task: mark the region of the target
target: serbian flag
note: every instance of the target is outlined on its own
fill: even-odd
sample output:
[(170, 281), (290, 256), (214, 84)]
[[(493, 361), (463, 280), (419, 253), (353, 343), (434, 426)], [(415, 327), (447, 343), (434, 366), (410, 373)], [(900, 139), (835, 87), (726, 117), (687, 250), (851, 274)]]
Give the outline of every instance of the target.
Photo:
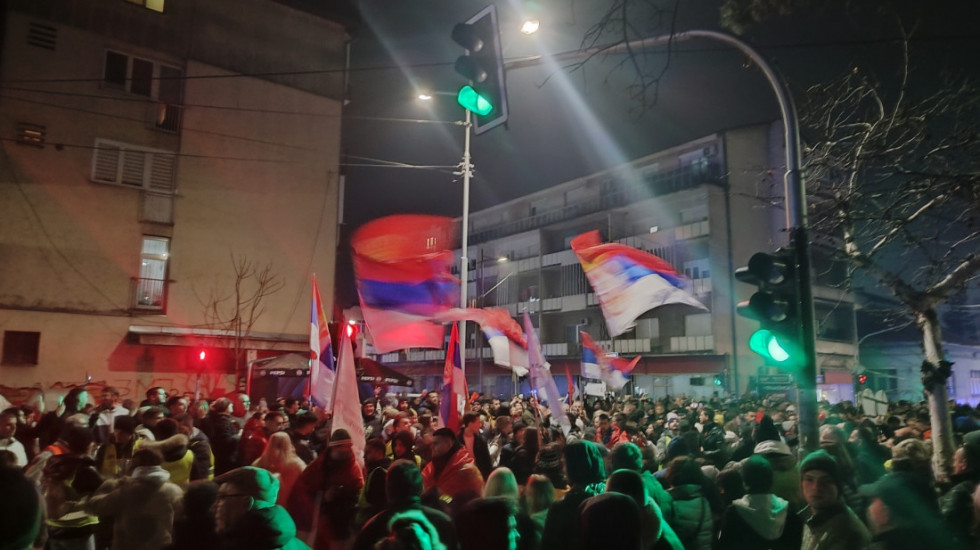
[(683, 304), (704, 310), (708, 310), (686, 290), (686, 279), (676, 272), (670, 264), (655, 255), (624, 245), (613, 243), (602, 244), (598, 231), (592, 231), (576, 236), (571, 242), (571, 247), (579, 259), (587, 278), (595, 292), (599, 302), (611, 337), (619, 336), (634, 326), (637, 318), (645, 312), (660, 306), (671, 304)]
[(562, 400), (550, 371), (550, 366), (544, 358), (537, 335), (526, 309), (523, 314), (523, 319), (527, 340), (527, 346), (530, 365), (530, 375), (532, 386), (538, 393), (538, 400), (548, 405), (553, 420), (558, 422), (566, 437), (571, 429), (571, 424), (561, 404)]
[(332, 344), (329, 332), (327, 319), (324, 313), (319, 291), (314, 274), (312, 284), (312, 298), (310, 340), (310, 373), (309, 396), (313, 404), (328, 412), (331, 408), (336, 374)]
[(443, 426), (457, 432), (460, 427), (460, 410), (462, 402), (465, 402), (468, 391), (466, 386), (465, 375), (461, 363), (457, 323), (453, 323), (447, 349), (444, 367), (443, 384), (441, 390), (440, 419)]
[(337, 372), (337, 380), (333, 404), (331, 429), (336, 430), (342, 428), (348, 431), (351, 437), (354, 456), (359, 466), (363, 469), (364, 465), (363, 456), (366, 438), (361, 411), (361, 405), (358, 391), (356, 370), (352, 344), (346, 330), (341, 330), (341, 336)]
[(454, 222), (451, 218), (417, 215), (397, 215), (372, 221), (359, 228), (351, 238), (356, 284), (366, 328), (371, 335), (374, 348), (380, 353), (415, 347), (428, 348), (441, 348), (444, 340), (444, 326), (432, 320), (435, 316), (457, 306), (460, 292), (459, 281), (449, 273), (455, 259), (449, 247)]
[(584, 372), (586, 356), (592, 357), (595, 362), (598, 376), (589, 377), (602, 379), (608, 386), (617, 391), (622, 389), (628, 381), (626, 377), (635, 367), (640, 359), (640, 355), (630, 360), (608, 353), (595, 342), (587, 332), (580, 330), (580, 334), (583, 350), (583, 374)]
[(583, 377), (594, 379), (601, 379), (602, 375), (599, 367), (597, 355), (593, 348), (586, 345), (583, 335), (582, 340), (582, 347), (581, 351), (582, 355), (581, 360), (581, 372)]
[(521, 327), (510, 315), (508, 311), (502, 308), (476, 308), (454, 309), (437, 317), (445, 321), (455, 321), (464, 320), (476, 322), (480, 327), (486, 337), (492, 352), (494, 363), (499, 366), (513, 370), (518, 376), (526, 376), (528, 372), (528, 365), (527, 342)]
[(571, 405), (579, 396), (579, 391), (577, 386), (574, 382), (568, 363), (567, 362), (565, 366), (566, 372), (566, 377), (568, 389), (567, 402)]

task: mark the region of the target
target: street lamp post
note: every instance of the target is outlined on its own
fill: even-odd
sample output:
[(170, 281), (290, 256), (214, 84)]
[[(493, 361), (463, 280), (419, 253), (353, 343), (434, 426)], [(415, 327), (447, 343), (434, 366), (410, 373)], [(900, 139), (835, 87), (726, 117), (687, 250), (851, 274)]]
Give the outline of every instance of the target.
[[(460, 171), (456, 173), (462, 175), (463, 181), (463, 194), (461, 240), (461, 262), (460, 307), (466, 307), (467, 303), (468, 267), (468, 230), (470, 181), (473, 169), (470, 154), (470, 146), (472, 126), (472, 115), (468, 109), (464, 109), (465, 114), (464, 125), (465, 129), (463, 157), (459, 166)], [(459, 332), (460, 336), (458, 346), (460, 357), (460, 365), (464, 378), (466, 371), (465, 367), (466, 359), (466, 320), (459, 320)], [(482, 390), (482, 378), (480, 382)]]
[(801, 447), (809, 451), (816, 450), (819, 444), (817, 417), (816, 386), (816, 354), (814, 306), (810, 272), (811, 266), (808, 237), (808, 225), (804, 183), (802, 179), (799, 128), (795, 105), (784, 81), (763, 56), (748, 44), (736, 37), (722, 32), (705, 30), (688, 30), (671, 34), (630, 41), (609, 47), (598, 47), (551, 56), (535, 56), (506, 63), (506, 69), (536, 66), (548, 61), (556, 62), (587, 58), (603, 54), (628, 54), (679, 41), (702, 38), (719, 41), (735, 47), (753, 61), (762, 71), (776, 96), (784, 126), (786, 169), (785, 177), (786, 209), (786, 222), (799, 271), (797, 286), (805, 362), (799, 377), (799, 410)]

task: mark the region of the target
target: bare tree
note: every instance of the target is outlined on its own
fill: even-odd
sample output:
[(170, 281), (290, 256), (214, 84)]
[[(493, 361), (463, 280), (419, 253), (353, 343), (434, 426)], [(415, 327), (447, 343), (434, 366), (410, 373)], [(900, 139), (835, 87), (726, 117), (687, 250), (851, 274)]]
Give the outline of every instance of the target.
[(236, 256), (231, 253), (230, 258), (235, 273), (231, 288), (212, 287), (207, 299), (203, 300), (205, 325), (220, 334), (225, 343), (225, 347), (232, 351), (236, 374), (244, 365), (247, 342), (257, 321), (265, 311), (265, 300), (283, 288), (283, 283), (269, 264), (261, 267), (245, 256)]
[(856, 69), (834, 81), (811, 86), (801, 106), (805, 164), (814, 233), (835, 237), (837, 257), (847, 263), (855, 275), (870, 276), (878, 287), (892, 293), (903, 306), (905, 316), (916, 322), (921, 330), (924, 355), (921, 378), (929, 401), (936, 473), (941, 480), (951, 475), (953, 443), (947, 387), (952, 365), (945, 360), (937, 307), (974, 280), (980, 268), (978, 241), (980, 234), (980, 138), (976, 129), (980, 116), (980, 95), (975, 84), (967, 80), (929, 82), (927, 94), (916, 94), (911, 86), (907, 52), (904, 48), (900, 75), (889, 86)]

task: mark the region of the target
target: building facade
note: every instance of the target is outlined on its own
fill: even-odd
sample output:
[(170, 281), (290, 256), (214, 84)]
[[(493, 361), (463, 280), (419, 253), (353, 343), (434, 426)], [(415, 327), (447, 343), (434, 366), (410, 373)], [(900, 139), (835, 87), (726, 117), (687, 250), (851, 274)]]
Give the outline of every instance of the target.
[(338, 9), (310, 8), (314, 2), (256, 0), (14, 0), (6, 2), (0, 71), (0, 279), (0, 327), (4, 335), (0, 385), (16, 399), (37, 391), (55, 393), (84, 382), (118, 386), (126, 397), (140, 400), (146, 387), (163, 386), (173, 394), (200, 390), (206, 395), (232, 390), (247, 360), (291, 350), (308, 350), (310, 273), (316, 273), (328, 313), (332, 308), (339, 188), (340, 119), (350, 19)]
[[(719, 393), (761, 390), (785, 394), (784, 373), (769, 368), (747, 348), (748, 337), (759, 325), (736, 315), (734, 307), (755, 289), (735, 281), (732, 273), (758, 251), (772, 251), (788, 243), (783, 198), (784, 157), (781, 124), (764, 124), (717, 133), (637, 160), (608, 171), (577, 179), (470, 215), (468, 295), (472, 305), (506, 307), (515, 318), (527, 309), (539, 331), (543, 349), (562, 390), (568, 373), (580, 384), (580, 329), (588, 332), (600, 345), (625, 357), (642, 356), (626, 390), (660, 396), (685, 394), (704, 397)], [(595, 297), (569, 242), (574, 236), (597, 229), (605, 242), (618, 242), (658, 255), (690, 279), (694, 295), (709, 311), (676, 305), (664, 306), (643, 314), (632, 331), (611, 339)], [(825, 261), (816, 246), (813, 257), (819, 286), (814, 289), (818, 330), (818, 366), (822, 391), (837, 400), (852, 398), (855, 349), (853, 300), (843, 289), (843, 270)], [(490, 352), (475, 329), (468, 335), (466, 372), (470, 389), (501, 395), (530, 390), (526, 382), (514, 381), (508, 372), (491, 365)], [(421, 387), (438, 387), (442, 350), (411, 350), (382, 357), (383, 362), (399, 364), (423, 379)]]

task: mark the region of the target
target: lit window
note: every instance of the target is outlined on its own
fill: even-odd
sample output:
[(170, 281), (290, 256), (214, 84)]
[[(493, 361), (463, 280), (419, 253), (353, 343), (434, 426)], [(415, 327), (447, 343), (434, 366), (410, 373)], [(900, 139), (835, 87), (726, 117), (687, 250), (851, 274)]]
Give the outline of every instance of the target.
[(139, 275), (136, 285), (135, 307), (149, 309), (164, 309), (166, 294), (166, 281), (169, 256), (169, 239), (165, 237), (151, 236), (144, 236), (142, 241), (141, 260)]

